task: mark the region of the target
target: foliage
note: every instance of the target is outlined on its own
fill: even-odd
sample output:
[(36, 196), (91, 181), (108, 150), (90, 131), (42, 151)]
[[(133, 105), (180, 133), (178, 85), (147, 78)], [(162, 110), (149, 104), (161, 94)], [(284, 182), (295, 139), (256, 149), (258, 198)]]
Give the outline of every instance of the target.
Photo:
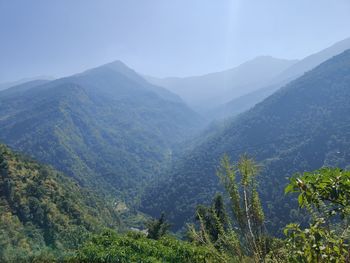
[(256, 179), (259, 169), (254, 160), (245, 155), (242, 156), (236, 165), (232, 165), (227, 154), (222, 159), (217, 174), (224, 186), (229, 198), (233, 218), (232, 222), (230, 222), (224, 208), (224, 204), (220, 194), (214, 198), (212, 206), (209, 208), (202, 206), (197, 207), (197, 216), (200, 226), (198, 232), (192, 225), (190, 228), (190, 236), (197, 242), (205, 244), (210, 244), (218, 250), (226, 255), (225, 261), (233, 257), (242, 259), (243, 255), (252, 256), (255, 261), (259, 262), (264, 259), (267, 253), (266, 248), (266, 236), (264, 229), (264, 216), (256, 187), (257, 187)]
[(198, 230), (195, 225), (191, 224), (188, 225), (188, 231), (187, 236), (193, 243), (204, 246), (215, 255), (215, 257), (221, 262), (242, 262), (243, 257), (238, 235), (233, 230), (226, 213), (224, 210), (218, 210), (218, 200), (222, 200), (218, 194), (214, 199), (211, 207), (206, 207), (202, 205), (198, 206), (197, 211), (197, 219), (199, 223)]
[(206, 207), (202, 205), (198, 205), (196, 212), (196, 220), (200, 221), (204, 225), (206, 232), (211, 240), (215, 242), (219, 239), (219, 235), (230, 226), (229, 223), (230, 223), (226, 211), (222, 196), (218, 193), (214, 198), (211, 207)]
[[(290, 179), (290, 184), (285, 188), (286, 193), (299, 193), (298, 199), (300, 207), (305, 207), (310, 213), (311, 221), (308, 227), (293, 223), (286, 226), (284, 233), (286, 237), (285, 241), (269, 237), (262, 230), (264, 219), (259, 198), (252, 193), (256, 192), (254, 181), (257, 167), (253, 160), (243, 156), (236, 166), (241, 176), (241, 180), (237, 180), (235, 167), (230, 164), (229, 158), (225, 156), (222, 160), (218, 173), (229, 195), (234, 220), (232, 224), (227, 224), (227, 220), (219, 220), (227, 217), (222, 209), (218, 211), (215, 207), (220, 199), (215, 198), (211, 207), (199, 206), (197, 210), (197, 219), (199, 223), (199, 230), (193, 225), (189, 225), (189, 236), (195, 243), (204, 245), (214, 253), (221, 262), (244, 261), (249, 256), (253, 256), (249, 259), (259, 262), (348, 262), (349, 258), (350, 228), (348, 224), (350, 203), (349, 199), (350, 189), (350, 172), (337, 168), (324, 168), (311, 172), (296, 175)], [(250, 181), (251, 187), (245, 195), (245, 190)], [(250, 202), (246, 203), (247, 196), (252, 197)], [(259, 223), (253, 222), (257, 219)], [(251, 228), (248, 226), (251, 221)], [(219, 217), (220, 212), (223, 216)]]
[[(11, 151), (6, 147), (0, 144), (0, 213), (1, 217), (0, 232), (0, 262), (193, 262), (218, 262), (222, 263), (243, 262), (347, 262), (349, 255), (350, 229), (348, 225), (350, 182), (350, 172), (339, 169), (323, 168), (314, 172), (294, 175), (286, 189), (286, 193), (299, 193), (299, 206), (307, 208), (312, 218), (308, 228), (298, 224), (289, 224), (285, 229), (286, 240), (268, 237), (263, 228), (265, 219), (257, 190), (257, 176), (259, 168), (253, 159), (243, 155), (236, 165), (232, 165), (227, 155), (223, 157), (217, 173), (223, 184), (230, 201), (231, 213), (227, 213), (223, 197), (218, 193), (214, 198), (210, 207), (198, 206), (196, 212), (198, 225), (189, 225), (188, 235), (191, 243), (166, 235), (169, 226), (163, 213), (159, 219), (150, 220), (147, 224), (148, 234), (140, 232), (129, 232), (122, 235), (104, 226), (116, 226), (118, 221), (110, 207), (95, 206), (100, 203), (92, 193), (78, 187), (75, 182), (50, 168), (39, 164)], [(94, 236), (90, 233), (102, 233)]]
[(340, 234), (340, 235), (333, 230), (329, 230), (322, 219), (315, 219), (309, 226), (308, 228), (302, 229), (299, 224), (289, 224), (285, 229), (285, 234), (287, 237), (286, 245), (289, 262), (345, 262), (349, 255), (348, 246), (348, 240), (344, 240), (344, 236)]
[(306, 207), (311, 214), (312, 219), (308, 228), (303, 228), (298, 224), (290, 224), (286, 227), (284, 232), (287, 237), (287, 249), (290, 261), (297, 262), (344, 262), (349, 260), (349, 255), (350, 229), (348, 225), (348, 218), (350, 210), (350, 171), (345, 171), (338, 169), (323, 168), (314, 172), (294, 175), (286, 189), (286, 193), (295, 192), (299, 192), (298, 201), (300, 207)]
[(298, 202), (300, 207), (305, 207), (317, 209), (317, 211), (322, 212), (326, 217), (339, 215), (343, 218), (350, 214), (350, 172), (337, 168), (334, 169), (330, 168), (323, 168), (317, 171), (303, 174), (302, 176), (298, 174), (291, 178), (291, 182), (285, 189), (286, 193), (299, 192)]
[[(257, 186), (256, 177), (259, 171), (259, 168), (255, 161), (246, 155), (241, 156), (239, 161), (235, 167), (230, 162), (229, 158), (226, 154), (222, 159), (220, 167), (217, 173), (226, 190), (230, 198), (232, 211), (241, 239), (244, 243), (243, 247), (245, 248), (257, 258), (263, 258), (265, 253), (264, 234), (264, 215), (257, 191)], [(236, 177), (238, 174), (240, 179), (238, 184)]]
[(107, 205), (92, 192), (81, 188), (71, 179), (49, 167), (41, 165), (12, 151), (4, 145), (0, 145), (0, 262), (6, 262), (28, 260), (32, 257), (56, 258), (73, 252), (87, 237), (89, 233), (101, 231), (104, 227), (119, 227), (119, 218), (111, 206)]
[(170, 224), (166, 221), (164, 212), (162, 213), (159, 219), (152, 219), (147, 222), (146, 221), (147, 232), (147, 236), (148, 238), (157, 240), (164, 236), (166, 236), (165, 235), (170, 227)]
[(127, 263), (132, 262), (147, 262), (151, 263), (162, 262), (185, 262), (192, 263), (199, 262), (203, 263), (208, 262), (219, 262), (209, 250), (202, 246), (198, 246), (166, 236), (158, 240), (148, 239), (143, 233), (129, 233), (123, 236), (117, 234), (111, 231), (108, 231), (102, 234), (94, 236), (79, 249), (76, 256), (72, 260), (72, 262), (90, 263), (97, 262), (105, 263), (110, 262), (123, 262)]

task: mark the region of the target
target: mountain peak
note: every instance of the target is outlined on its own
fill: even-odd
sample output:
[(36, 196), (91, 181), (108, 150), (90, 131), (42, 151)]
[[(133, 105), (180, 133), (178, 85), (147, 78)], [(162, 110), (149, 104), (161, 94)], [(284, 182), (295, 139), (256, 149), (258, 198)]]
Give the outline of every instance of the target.
[(277, 58), (270, 55), (262, 55), (256, 57), (241, 64), (240, 66), (244, 66), (259, 65), (257, 66), (264, 65), (281, 65), (285, 64), (292, 65), (299, 61), (296, 59), (289, 59)]
[(129, 67), (123, 62), (119, 60), (115, 60), (115, 61), (107, 63), (102, 65), (85, 71), (80, 74), (84, 75), (99, 72), (106, 72), (111, 71), (118, 74), (122, 75), (138, 83), (144, 83), (145, 81), (138, 73)]
[(86, 73), (97, 70), (106, 69), (112, 70), (116, 72), (123, 73), (121, 74), (127, 73), (131, 73), (136, 74), (136, 72), (132, 69), (128, 67), (125, 63), (119, 60), (117, 60), (107, 63), (101, 65), (87, 70), (81, 73)]
[(130, 69), (125, 63), (120, 60), (117, 60), (110, 62), (102, 65), (101, 67), (106, 67), (116, 70), (125, 69), (129, 69), (130, 71)]

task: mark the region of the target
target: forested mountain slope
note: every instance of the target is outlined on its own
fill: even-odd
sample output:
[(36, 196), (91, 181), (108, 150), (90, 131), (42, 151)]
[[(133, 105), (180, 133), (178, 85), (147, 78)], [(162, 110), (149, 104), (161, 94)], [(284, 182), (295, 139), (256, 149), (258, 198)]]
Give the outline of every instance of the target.
[(237, 115), (249, 109), (269, 96), (289, 82), (301, 76), (306, 72), (311, 70), (325, 61), (341, 53), (350, 48), (350, 38), (347, 38), (321, 51), (306, 57), (288, 68), (276, 77), (267, 85), (261, 85), (259, 89), (244, 95), (237, 98), (234, 98), (229, 102), (220, 106), (208, 113), (211, 118), (221, 119)]
[(93, 193), (82, 189), (71, 179), (49, 167), (41, 165), (36, 162), (11, 151), (8, 147), (0, 144), (0, 262), (19, 262), (20, 258), (30, 261), (30, 257), (39, 253), (46, 254), (45, 249), (63, 249), (68, 253), (70, 249), (74, 249), (83, 240), (87, 233), (92, 232), (97, 233), (106, 227), (116, 228), (119, 224), (119, 219), (111, 205), (105, 203)]
[(231, 99), (236, 98), (260, 88), (268, 83), (279, 74), (297, 62), (296, 60), (289, 60), (279, 59), (267, 56), (261, 56), (228, 70), (208, 74), (200, 76), (187, 77), (181, 78), (164, 78), (164, 79), (148, 77), (147, 79), (151, 82), (166, 88), (182, 97), (188, 105), (201, 112), (206, 113), (208, 110), (218, 106), (223, 103), (227, 102)]
[(146, 192), (143, 201), (143, 211), (156, 216), (161, 210), (167, 212), (176, 228), (181, 227), (185, 221), (192, 217), (195, 206), (208, 201), (219, 188), (215, 171), (221, 157), (225, 153), (229, 154), (232, 160), (237, 160), (240, 154), (247, 153), (257, 159), (263, 167), (260, 178), (259, 190), (265, 206), (266, 216), (270, 229), (277, 230), (290, 220), (296, 212), (289, 199), (284, 198), (283, 187), (287, 182), (286, 178), (296, 172), (309, 171), (325, 166), (332, 166), (345, 167), (350, 165), (350, 49), (341, 54), (327, 61), (286, 86), (214, 133), (188, 153), (169, 170), (168, 179)]
[(201, 124), (201, 120), (198, 115), (188, 108), (179, 97), (162, 88), (150, 84), (122, 63), (118, 61), (73, 76), (56, 80), (29, 88), (14, 87), (0, 93), (0, 140), (14, 148), (34, 157), (42, 162), (51, 164), (56, 168), (74, 177), (83, 185), (97, 187), (106, 193), (121, 196), (125, 193), (129, 197), (134, 197), (138, 194), (144, 183), (152, 177), (156, 176), (162, 168), (171, 158), (172, 150), (178, 141), (194, 132)]

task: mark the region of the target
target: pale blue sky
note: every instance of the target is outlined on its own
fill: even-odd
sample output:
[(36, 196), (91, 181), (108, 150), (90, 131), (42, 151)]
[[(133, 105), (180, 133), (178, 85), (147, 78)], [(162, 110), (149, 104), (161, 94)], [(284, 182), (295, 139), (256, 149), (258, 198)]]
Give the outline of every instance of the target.
[(0, 0), (0, 83), (12, 80), (39, 75), (64, 76), (117, 59), (121, 60), (139, 72), (157, 76), (181, 76), (199, 74), (225, 69), (260, 55), (270, 55), (283, 58), (301, 58), (350, 36), (350, 0), (93, 0)]

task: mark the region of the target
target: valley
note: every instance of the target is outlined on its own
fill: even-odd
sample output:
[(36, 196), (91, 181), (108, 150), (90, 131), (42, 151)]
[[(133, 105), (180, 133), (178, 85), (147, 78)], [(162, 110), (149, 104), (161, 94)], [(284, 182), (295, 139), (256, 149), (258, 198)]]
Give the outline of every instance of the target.
[(0, 262), (9, 263), (227, 263), (282, 263), (345, 263), (350, 261), (350, 40), (349, 22), (350, 3), (342, 0), (331, 4), (322, 1), (297, 2), (209, 1), (179, 1), (175, 3), (105, 1), (101, 2), (61, 1), (28, 3), (16, 1), (0, 4), (0, 34), (2, 38), (0, 68)]

